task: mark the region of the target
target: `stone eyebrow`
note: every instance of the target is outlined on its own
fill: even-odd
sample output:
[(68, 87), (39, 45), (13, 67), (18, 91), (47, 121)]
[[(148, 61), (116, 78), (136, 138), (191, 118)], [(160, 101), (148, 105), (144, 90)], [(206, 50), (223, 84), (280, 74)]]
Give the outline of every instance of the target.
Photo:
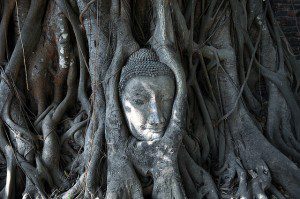
[(146, 93), (145, 92), (143, 89), (138, 89), (134, 90), (131, 94), (127, 94), (127, 97), (130, 98), (135, 96), (142, 97), (146, 97), (144, 98), (148, 97), (148, 94)]
[(134, 86), (130, 89), (134, 90), (131, 92), (134, 94), (139, 94), (137, 95), (143, 94), (147, 92), (145, 87), (141, 84), (139, 84)]

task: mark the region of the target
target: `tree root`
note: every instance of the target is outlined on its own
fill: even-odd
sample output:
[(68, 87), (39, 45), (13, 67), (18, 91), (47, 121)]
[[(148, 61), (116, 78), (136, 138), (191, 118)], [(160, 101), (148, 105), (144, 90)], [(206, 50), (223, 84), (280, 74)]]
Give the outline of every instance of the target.
[[(269, 1), (249, 0), (213, 0), (209, 1), (183, 0), (155, 0), (151, 1), (129, 0), (58, 0), (52, 1), (38, 0), (4, 1), (0, 6), (0, 62), (2, 69), (0, 87), (0, 108), (1, 112), (0, 131), (0, 170), (1, 198), (12, 198), (22, 196), (16, 191), (24, 189), (23, 198), (142, 198), (152, 194), (152, 198), (265, 198), (274, 196), (278, 198), (299, 197), (300, 169), (294, 162), (300, 163), (300, 121), (300, 101), (293, 94), (299, 94), (299, 72), (290, 59), (288, 45), (282, 45), (282, 35), (271, 11)], [(145, 47), (150, 48), (159, 56), (159, 60), (168, 66), (175, 73), (176, 91), (170, 123), (162, 139), (151, 142), (141, 142), (132, 137), (128, 131), (120, 104), (118, 86), (120, 73), (128, 57), (137, 50)], [(255, 93), (257, 84), (265, 86), (260, 94)], [(260, 71), (251, 70), (254, 63)], [(222, 167), (217, 171), (211, 171), (216, 167)], [(144, 18), (149, 24), (143, 24)]]
[(202, 168), (196, 164), (196, 163), (183, 146), (182, 145), (179, 154), (178, 153), (179, 169), (185, 186), (186, 193), (188, 198), (208, 198), (215, 199), (219, 198), (215, 184), (210, 175)]

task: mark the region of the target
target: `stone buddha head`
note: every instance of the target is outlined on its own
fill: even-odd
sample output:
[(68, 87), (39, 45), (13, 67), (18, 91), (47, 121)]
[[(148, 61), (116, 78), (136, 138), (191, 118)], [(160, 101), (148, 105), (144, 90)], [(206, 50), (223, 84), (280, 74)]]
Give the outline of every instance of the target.
[(132, 54), (123, 68), (121, 74), (119, 86), (119, 92), (122, 106), (128, 126), (133, 136), (137, 139), (143, 141), (150, 141), (159, 139), (163, 136), (170, 119), (175, 95), (175, 84), (174, 75), (170, 68), (159, 61), (157, 55), (152, 51), (148, 49), (140, 49), (140, 50)]

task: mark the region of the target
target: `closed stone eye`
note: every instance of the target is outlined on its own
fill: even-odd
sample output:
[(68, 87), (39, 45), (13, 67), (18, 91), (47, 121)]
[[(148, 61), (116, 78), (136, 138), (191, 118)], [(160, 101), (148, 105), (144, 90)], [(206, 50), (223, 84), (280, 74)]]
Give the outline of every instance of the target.
[(135, 105), (141, 105), (145, 104), (145, 100), (139, 99), (134, 99), (132, 100)]

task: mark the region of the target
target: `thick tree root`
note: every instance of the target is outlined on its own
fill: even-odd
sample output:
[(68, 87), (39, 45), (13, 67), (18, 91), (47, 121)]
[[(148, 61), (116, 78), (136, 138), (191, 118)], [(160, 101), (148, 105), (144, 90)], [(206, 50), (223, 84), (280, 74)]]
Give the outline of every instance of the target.
[[(284, 198), (297, 198), (300, 194), (300, 169), (296, 163), (300, 163), (300, 130), (299, 69), (293, 63), (288, 45), (284, 43), (282, 35), (271, 11), (269, 1), (251, 0), (165, 0), (100, 0), (17, 0), (5, 0), (0, 2), (0, 61), (1, 69), (0, 92), (0, 156), (1, 164), (0, 171), (1, 187), (0, 198), (113, 198), (117, 199), (150, 197), (155, 198), (265, 198), (269, 197)], [(158, 56), (160, 61), (170, 67), (175, 76), (176, 90), (170, 122), (162, 139), (149, 142), (136, 140), (128, 130), (120, 103), (118, 88), (120, 73), (128, 57), (141, 48), (152, 49)]]
[(182, 145), (178, 155), (179, 167), (179, 168), (182, 178), (186, 192), (188, 198), (206, 198), (215, 199), (219, 198), (218, 194), (217, 189), (213, 180), (209, 174), (202, 168), (198, 165), (196, 163), (183, 146)]

